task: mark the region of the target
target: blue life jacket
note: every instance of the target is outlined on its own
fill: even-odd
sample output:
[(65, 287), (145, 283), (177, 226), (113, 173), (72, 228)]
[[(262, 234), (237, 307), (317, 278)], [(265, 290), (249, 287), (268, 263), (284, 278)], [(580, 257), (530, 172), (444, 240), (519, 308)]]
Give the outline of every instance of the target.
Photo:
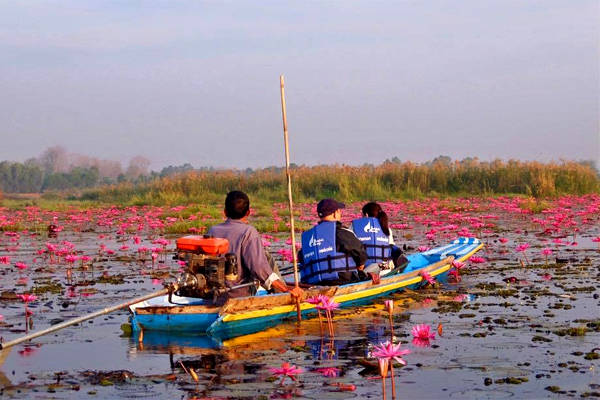
[(356, 269), (356, 265), (352, 257), (344, 253), (336, 252), (336, 222), (325, 221), (320, 223), (302, 234), (302, 245), (303, 263), (300, 272), (302, 282), (312, 284), (316, 284), (322, 281), (333, 280), (339, 279), (338, 271), (352, 271)]
[(376, 263), (378, 264), (389, 260), (391, 256), (391, 247), (389, 243), (389, 237), (384, 234), (377, 218), (368, 217), (352, 220), (352, 227), (354, 232), (357, 237), (365, 247), (368, 257), (368, 263)]

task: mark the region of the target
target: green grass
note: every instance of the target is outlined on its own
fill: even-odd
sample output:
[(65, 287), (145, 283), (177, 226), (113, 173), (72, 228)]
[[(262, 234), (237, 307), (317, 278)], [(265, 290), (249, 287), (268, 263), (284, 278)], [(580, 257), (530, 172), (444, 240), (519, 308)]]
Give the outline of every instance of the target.
[[(424, 164), (386, 162), (378, 166), (367, 165), (359, 167), (338, 165), (292, 168), (293, 197), (295, 202), (313, 202), (324, 197), (333, 197), (345, 202), (422, 199), (428, 197), (486, 197), (492, 195), (506, 195), (532, 197), (522, 207), (538, 213), (549, 205), (537, 199), (552, 198), (564, 195), (579, 195), (600, 192), (600, 179), (596, 171), (590, 166), (574, 162), (550, 163), (507, 161), (480, 162), (474, 159), (451, 163), (436, 162)], [(5, 199), (3, 205), (10, 208), (37, 206), (44, 209), (61, 210), (75, 204), (80, 208), (89, 208), (113, 203), (122, 206), (143, 205), (166, 206), (197, 204), (197, 210), (167, 211), (172, 217), (185, 218), (207, 206), (205, 212), (218, 219), (223, 202), (224, 195), (231, 190), (243, 190), (250, 195), (253, 209), (259, 216), (269, 216), (272, 203), (287, 202), (287, 188), (284, 170), (274, 168), (266, 168), (248, 173), (235, 170), (225, 170), (190, 172), (137, 185), (129, 183), (100, 187), (73, 194), (50, 193), (34, 199)]]

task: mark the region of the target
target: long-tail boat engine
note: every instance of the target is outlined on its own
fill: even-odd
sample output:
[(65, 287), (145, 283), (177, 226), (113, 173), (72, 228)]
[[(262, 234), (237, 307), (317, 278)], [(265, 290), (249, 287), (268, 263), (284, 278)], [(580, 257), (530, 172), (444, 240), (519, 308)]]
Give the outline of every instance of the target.
[(220, 296), (229, 290), (227, 284), (238, 280), (237, 269), (237, 256), (233, 253), (228, 253), (229, 243), (226, 239), (195, 235), (190, 235), (177, 239), (177, 259), (186, 261), (186, 268), (177, 281), (178, 289), (175, 294), (188, 297), (197, 297), (216, 300)]

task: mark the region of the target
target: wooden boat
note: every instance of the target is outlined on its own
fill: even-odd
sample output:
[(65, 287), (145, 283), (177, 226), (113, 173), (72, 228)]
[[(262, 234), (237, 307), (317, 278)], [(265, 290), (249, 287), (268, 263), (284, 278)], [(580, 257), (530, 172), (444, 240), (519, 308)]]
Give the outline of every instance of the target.
[[(141, 302), (130, 306), (132, 330), (136, 331), (143, 330), (191, 334), (205, 334), (224, 339), (257, 332), (296, 317), (296, 306), (288, 293), (269, 294), (260, 290), (255, 296), (230, 299), (222, 306), (216, 306), (206, 299), (172, 296), (170, 303), (167, 295)], [(421, 274), (425, 272), (443, 283), (454, 260), (464, 262), (484, 246), (477, 238), (459, 238), (447, 245), (407, 256), (409, 263), (402, 273), (382, 275), (378, 284), (368, 281), (336, 286), (315, 286), (305, 290), (305, 299), (321, 294), (328, 296), (343, 307), (347, 307), (367, 303), (373, 299), (408, 288), (417, 289), (425, 283)], [(303, 317), (317, 312), (314, 305), (304, 301), (300, 304)]]

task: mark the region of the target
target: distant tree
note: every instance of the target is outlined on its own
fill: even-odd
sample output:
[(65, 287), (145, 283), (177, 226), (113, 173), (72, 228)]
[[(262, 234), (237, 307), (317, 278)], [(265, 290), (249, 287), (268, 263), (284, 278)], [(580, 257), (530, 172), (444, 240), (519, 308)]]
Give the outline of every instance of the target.
[(74, 188), (87, 188), (95, 186), (98, 182), (99, 178), (99, 173), (96, 167), (87, 168), (79, 167), (75, 167), (69, 172), (49, 174), (45, 176), (44, 182), (42, 188), (43, 191), (50, 190), (62, 190)]
[(172, 166), (164, 167), (160, 172), (158, 175), (161, 177), (170, 176), (176, 174), (185, 172), (190, 171), (194, 169), (192, 165), (189, 163), (185, 163), (185, 164), (178, 166)]
[(151, 163), (149, 159), (145, 157), (141, 156), (135, 156), (130, 160), (129, 165), (125, 173), (126, 177), (130, 180), (134, 180), (139, 177), (148, 174), (148, 169)]
[(43, 169), (46, 174), (50, 174), (60, 172), (67, 172), (69, 164), (68, 155), (65, 149), (61, 146), (54, 146), (48, 148), (41, 154), (39, 158), (39, 162)]
[(32, 163), (26, 164), (3, 161), (4, 162), (0, 162), (0, 190), (10, 193), (30, 193), (39, 192), (41, 188), (43, 173), (40, 167)]
[(440, 164), (445, 166), (449, 166), (452, 164), (452, 160), (451, 157), (443, 155), (440, 155), (432, 160), (431, 164)]

